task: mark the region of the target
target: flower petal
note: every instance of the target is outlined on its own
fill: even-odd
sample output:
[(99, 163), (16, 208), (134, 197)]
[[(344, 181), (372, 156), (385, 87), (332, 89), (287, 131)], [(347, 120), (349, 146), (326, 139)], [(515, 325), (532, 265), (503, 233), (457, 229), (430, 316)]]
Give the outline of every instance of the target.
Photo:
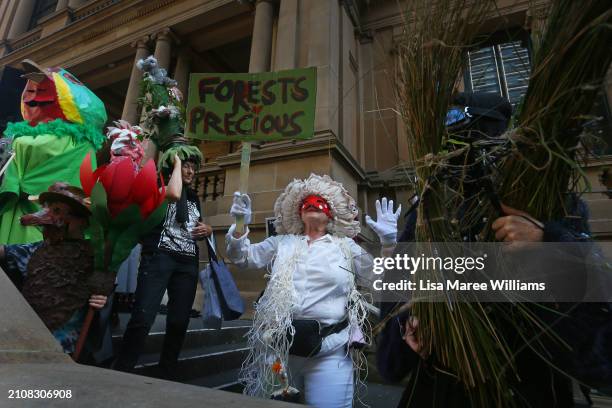
[(155, 196), (151, 196), (140, 205), (140, 211), (143, 219), (146, 219), (157, 207), (158, 206), (157, 201)]
[(80, 180), (82, 188), (86, 195), (90, 196), (92, 190), (96, 180), (93, 173), (92, 168), (91, 157), (91, 153), (87, 153), (81, 164), (80, 169)]
[(157, 184), (157, 177), (155, 164), (153, 160), (149, 160), (136, 176), (134, 180), (133, 186), (130, 197), (130, 201), (139, 205), (140, 206), (151, 197), (157, 197), (159, 190)]
[(110, 197), (113, 185), (113, 181), (114, 177), (117, 167), (115, 163), (109, 163), (99, 174), (99, 180), (102, 184), (107, 194), (107, 200), (110, 201)]
[(129, 205), (129, 198), (135, 177), (135, 172), (132, 160), (128, 156), (118, 161), (116, 170), (113, 181), (112, 191), (110, 195), (113, 200), (125, 202)]

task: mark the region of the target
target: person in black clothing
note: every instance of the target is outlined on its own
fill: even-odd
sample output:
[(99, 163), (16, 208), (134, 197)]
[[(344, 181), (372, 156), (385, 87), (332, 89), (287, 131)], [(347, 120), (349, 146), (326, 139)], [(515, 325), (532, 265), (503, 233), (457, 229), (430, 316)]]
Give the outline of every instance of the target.
[(162, 378), (176, 379), (175, 369), (188, 326), (191, 308), (195, 297), (198, 275), (199, 250), (196, 241), (212, 234), (212, 228), (202, 222), (199, 200), (195, 192), (188, 187), (194, 178), (197, 164), (197, 159), (188, 159), (183, 162), (175, 155), (172, 173), (165, 193), (169, 202), (164, 222), (142, 239), (142, 252), (136, 289), (134, 309), (123, 337), (122, 347), (112, 368), (122, 371), (132, 371), (144, 347), (145, 341), (157, 314), (165, 291), (168, 291), (168, 310), (166, 318), (166, 331), (159, 363)]
[[(412, 373), (398, 407), (438, 408), (471, 407), (466, 387), (457, 381), (455, 377), (436, 369), (436, 358), (426, 354), (418, 340), (418, 320), (407, 311), (390, 319), (377, 339), (377, 363), (380, 373), (390, 381), (398, 381)], [(513, 390), (515, 403), (522, 407), (547, 407), (562, 408), (574, 406), (571, 380), (538, 355), (532, 348), (526, 346), (520, 335), (510, 332), (507, 327), (500, 327), (500, 333), (518, 353), (515, 358), (516, 369), (519, 378), (508, 384), (508, 388)], [(565, 242), (582, 241), (589, 238), (588, 211), (585, 204), (571, 195), (567, 208), (570, 216), (563, 220), (542, 223), (523, 212), (498, 203), (499, 208), (503, 213), (492, 225), (497, 240), (507, 242)], [(561, 307), (574, 313), (573, 318), (559, 319), (559, 312), (537, 311), (540, 319), (553, 327), (575, 350), (591, 348), (602, 319), (592, 310), (603, 305), (585, 304), (577, 308), (562, 303)], [(459, 94), (458, 104), (478, 109), (471, 109), (473, 116), (470, 126), (492, 137), (502, 133), (507, 127), (511, 111), (509, 103), (498, 96), (477, 94)], [(562, 367), (571, 367), (572, 359), (579, 360), (557, 344), (548, 344), (547, 349), (549, 359)], [(416, 208), (408, 216), (407, 227), (399, 241), (414, 240), (414, 231), (416, 224)], [(382, 303), (381, 308), (381, 317), (387, 316), (398, 308), (398, 303)], [(472, 226), (464, 233), (464, 239), (474, 240), (479, 228)], [(469, 206), (474, 197), (466, 193), (463, 205)], [(498, 112), (505, 120), (495, 119)], [(496, 111), (496, 115), (486, 115), (492, 110)], [(609, 364), (604, 370), (610, 370)], [(484, 113), (484, 117), (478, 115)]]

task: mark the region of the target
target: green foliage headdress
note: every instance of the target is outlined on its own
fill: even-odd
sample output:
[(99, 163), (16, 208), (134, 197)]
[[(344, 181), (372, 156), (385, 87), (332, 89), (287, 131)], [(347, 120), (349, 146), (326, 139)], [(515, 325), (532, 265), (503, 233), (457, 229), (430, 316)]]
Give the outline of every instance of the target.
[(151, 139), (161, 151), (158, 162), (158, 169), (171, 168), (173, 158), (176, 153), (181, 160), (193, 159), (199, 167), (203, 159), (202, 155), (197, 146), (189, 145), (187, 139), (183, 137), (184, 129), (184, 107), (182, 103), (182, 95), (175, 80), (167, 76), (166, 70), (159, 67), (155, 57), (150, 56), (137, 62), (137, 66), (145, 73), (141, 85), (139, 102), (143, 108), (143, 126), (148, 132)]

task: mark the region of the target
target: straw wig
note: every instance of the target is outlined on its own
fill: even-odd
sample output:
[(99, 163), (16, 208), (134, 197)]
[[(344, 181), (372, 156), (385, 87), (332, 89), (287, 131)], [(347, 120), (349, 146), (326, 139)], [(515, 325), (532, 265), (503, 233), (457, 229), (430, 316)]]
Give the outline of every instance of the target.
[(355, 237), (360, 231), (360, 224), (357, 218), (358, 210), (354, 200), (348, 193), (341, 183), (336, 182), (326, 175), (320, 176), (312, 173), (307, 179), (303, 180), (296, 179), (287, 185), (284, 191), (275, 202), (274, 209), (276, 218), (275, 227), (278, 234), (293, 234), (298, 235), (303, 233), (304, 227), (299, 210), (301, 203), (305, 197), (312, 194), (321, 196), (327, 201), (331, 209), (333, 217), (328, 224), (327, 232), (338, 237)]

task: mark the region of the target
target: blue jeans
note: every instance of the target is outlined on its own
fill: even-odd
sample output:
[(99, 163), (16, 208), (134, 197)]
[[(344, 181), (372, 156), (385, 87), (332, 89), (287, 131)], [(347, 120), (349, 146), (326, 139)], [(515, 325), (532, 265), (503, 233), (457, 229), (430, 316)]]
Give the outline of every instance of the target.
[(115, 369), (123, 371), (131, 371), (136, 364), (145, 344), (146, 339), (157, 314), (164, 294), (167, 288), (168, 294), (168, 310), (166, 318), (166, 331), (159, 364), (163, 372), (171, 377), (175, 369), (189, 323), (190, 313), (195, 296), (198, 277), (198, 266), (197, 259), (183, 260), (162, 251), (150, 254), (142, 254), (138, 275), (134, 307), (131, 317), (124, 334), (121, 350), (114, 365)]

